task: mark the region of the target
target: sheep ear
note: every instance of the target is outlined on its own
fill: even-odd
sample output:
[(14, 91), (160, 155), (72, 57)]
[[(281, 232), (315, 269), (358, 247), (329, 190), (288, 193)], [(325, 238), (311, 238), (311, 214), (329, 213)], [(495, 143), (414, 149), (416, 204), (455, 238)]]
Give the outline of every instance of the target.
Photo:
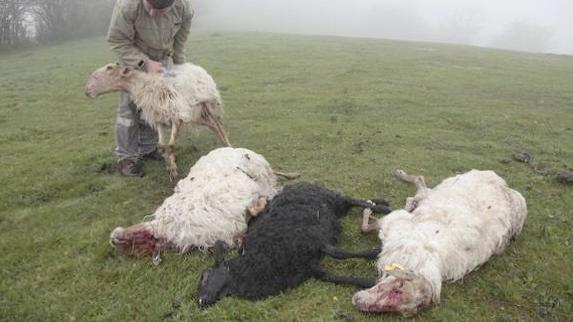
[(121, 75), (122, 77), (126, 77), (130, 75), (132, 71), (132, 68), (130, 67), (124, 67), (121, 71)]
[(225, 243), (222, 241), (217, 241), (215, 244), (214, 249), (215, 247), (215, 266), (218, 266), (224, 263), (224, 255), (226, 250)]

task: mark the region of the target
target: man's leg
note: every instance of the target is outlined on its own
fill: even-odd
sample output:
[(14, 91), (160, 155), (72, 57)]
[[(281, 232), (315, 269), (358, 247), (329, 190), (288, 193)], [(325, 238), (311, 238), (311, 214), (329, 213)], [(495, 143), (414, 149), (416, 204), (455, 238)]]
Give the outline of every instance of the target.
[(138, 157), (139, 125), (137, 121), (138, 117), (135, 104), (131, 102), (127, 93), (121, 92), (119, 99), (119, 105), (117, 113), (116, 126), (116, 146), (115, 153), (118, 158), (118, 166), (122, 174), (129, 176), (143, 176), (143, 172), (137, 165)]
[[(141, 112), (137, 112), (137, 117), (139, 132), (139, 143), (138, 147), (139, 159), (147, 158), (156, 159), (162, 159), (161, 153), (157, 150), (158, 144), (158, 135), (157, 131), (160, 129), (154, 129), (146, 122), (141, 114)], [(167, 59), (160, 60), (160, 61), (164, 68), (169, 69), (169, 60)]]
[(157, 130), (153, 129), (141, 116), (138, 112), (137, 124), (138, 122), (139, 136), (138, 149), (140, 159), (146, 156), (154, 156), (151, 154), (156, 154), (160, 156), (160, 154), (156, 152), (157, 148), (158, 138)]

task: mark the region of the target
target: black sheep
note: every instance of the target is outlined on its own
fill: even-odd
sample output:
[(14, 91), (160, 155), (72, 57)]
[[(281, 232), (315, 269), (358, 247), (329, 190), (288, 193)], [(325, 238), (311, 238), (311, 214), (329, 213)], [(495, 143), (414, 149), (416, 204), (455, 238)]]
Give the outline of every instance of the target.
[(275, 196), (248, 229), (241, 255), (225, 262), (223, 256), (224, 248), (223, 243), (218, 243), (216, 247), (215, 266), (203, 271), (199, 285), (198, 296), (199, 305), (203, 307), (214, 303), (227, 295), (231, 295), (253, 300), (260, 299), (277, 294), (286, 289), (295, 287), (312, 277), (328, 282), (350, 284), (365, 288), (373, 286), (376, 280), (371, 279), (336, 276), (320, 267), (320, 261), (324, 254), (339, 259), (354, 257), (375, 258), (379, 252), (380, 248), (358, 253), (351, 253), (338, 250), (334, 246), (338, 241), (341, 230), (339, 218), (346, 214), (352, 206), (367, 207), (386, 214), (391, 211), (384, 200), (377, 201), (378, 205), (373, 205), (369, 202), (342, 196), (319, 185), (306, 183), (300, 183), (283, 188), (282, 192)]

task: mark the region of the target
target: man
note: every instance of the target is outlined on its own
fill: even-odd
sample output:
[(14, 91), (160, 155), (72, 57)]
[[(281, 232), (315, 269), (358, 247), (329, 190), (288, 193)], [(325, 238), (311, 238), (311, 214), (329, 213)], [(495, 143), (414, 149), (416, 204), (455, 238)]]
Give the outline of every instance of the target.
[[(121, 64), (141, 69), (149, 73), (160, 73), (163, 67), (168, 67), (170, 57), (175, 65), (185, 63), (185, 45), (190, 29), (193, 11), (188, 0), (118, 0), (114, 8), (107, 39), (112, 49), (118, 56)], [(133, 177), (142, 177), (144, 173), (140, 166), (140, 160), (148, 158), (161, 159), (161, 155), (157, 150), (157, 132), (148, 125), (142, 118), (134, 103), (130, 101), (128, 93), (120, 93), (116, 124), (116, 147), (115, 152), (118, 158), (118, 168), (123, 175)]]

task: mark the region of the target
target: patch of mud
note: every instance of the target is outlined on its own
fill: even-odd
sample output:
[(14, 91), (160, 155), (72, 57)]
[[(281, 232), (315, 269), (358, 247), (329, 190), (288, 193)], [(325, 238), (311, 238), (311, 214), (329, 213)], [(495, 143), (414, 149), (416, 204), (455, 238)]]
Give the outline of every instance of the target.
[(561, 171), (558, 173), (557, 174), (555, 178), (558, 182), (565, 184), (573, 184), (573, 172), (564, 170), (565, 171)]
[[(517, 152), (512, 155), (513, 160), (523, 163), (527, 164), (531, 170), (532, 170), (537, 174), (545, 176), (552, 177), (558, 182), (564, 184), (573, 184), (573, 172), (566, 170), (562, 170), (558, 171), (550, 169), (547, 169), (547, 167), (534, 161), (533, 155), (527, 152)], [(502, 160), (501, 162), (505, 164), (509, 160)]]

